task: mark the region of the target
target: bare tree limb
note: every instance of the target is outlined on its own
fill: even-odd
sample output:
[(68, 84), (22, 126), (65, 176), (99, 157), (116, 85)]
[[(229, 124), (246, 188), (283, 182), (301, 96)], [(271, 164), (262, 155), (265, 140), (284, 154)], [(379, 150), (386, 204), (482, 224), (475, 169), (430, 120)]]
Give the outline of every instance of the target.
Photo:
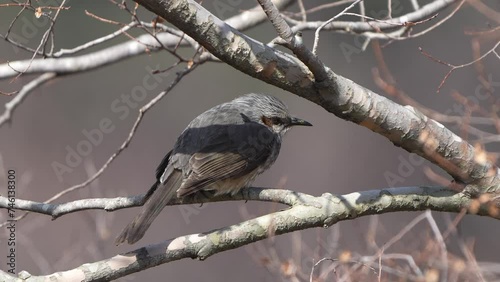
[[(54, 219), (64, 215), (84, 210), (99, 209), (107, 211), (113, 211), (131, 207), (141, 206), (144, 202), (144, 195), (137, 195), (136, 196), (109, 198), (94, 198), (77, 200), (69, 202), (57, 204), (52, 204), (44, 202), (38, 202), (16, 198), (15, 203), (11, 205), (7, 197), (0, 196), (0, 209), (10, 209), (28, 211), (42, 214), (49, 215)], [(307, 199), (312, 199), (310, 195), (289, 190), (255, 187), (250, 187), (234, 195), (205, 196), (197, 195), (193, 197), (188, 197), (181, 199), (175, 198), (167, 205), (200, 204), (214, 202), (244, 200), (275, 202), (290, 206), (303, 205), (307, 205)], [(444, 203), (449, 200), (454, 201), (453, 197), (457, 197), (457, 192), (444, 187), (414, 186), (410, 187), (387, 188), (379, 190), (374, 190), (362, 192), (358, 192), (345, 195), (331, 196), (341, 198), (351, 198), (357, 195), (361, 199), (371, 197), (387, 195), (393, 200), (400, 203), (400, 206), (394, 206), (394, 211), (402, 211), (411, 210), (411, 205), (412, 201), (418, 206), (420, 202), (425, 202), (430, 197), (441, 197), (443, 211), (458, 212), (455, 207), (449, 209)], [(500, 215), (491, 214), (488, 208), (488, 202), (483, 202), (479, 208), (475, 208), (470, 212), (493, 217), (500, 218)], [(467, 204), (473, 200), (462, 194), (463, 199), (461, 201), (462, 208), (468, 208)], [(424, 203), (423, 209), (441, 210), (437, 204), (428, 205)], [(419, 210), (423, 208), (416, 208)]]
[[(84, 210), (101, 209), (107, 211), (113, 211), (133, 207), (142, 206), (145, 201), (144, 195), (139, 195), (126, 197), (106, 198), (98, 198), (84, 199), (58, 204), (53, 204), (45, 202), (38, 202), (15, 198), (15, 204), (11, 204), (8, 197), (0, 196), (0, 209), (8, 209), (28, 211), (51, 216), (53, 220), (64, 215)], [(203, 197), (199, 195), (192, 197), (188, 197), (181, 199), (174, 198), (168, 205), (195, 204), (200, 204), (212, 202), (243, 200), (267, 201), (281, 203), (290, 206), (295, 205), (302, 194), (288, 190), (253, 187), (245, 190), (233, 196), (229, 195), (222, 195), (211, 197)]]
[[(397, 211), (412, 211), (429, 209), (442, 211), (457, 212), (467, 208), (473, 200), (464, 195), (442, 187), (403, 187), (359, 192), (343, 195), (334, 195), (326, 193), (318, 197), (286, 190), (253, 188), (246, 192), (242, 191), (234, 197), (238, 199), (254, 199), (261, 196), (265, 199), (287, 198), (292, 207), (288, 209), (262, 216), (206, 233), (194, 234), (179, 237), (157, 244), (151, 245), (101, 261), (84, 264), (77, 268), (44, 276), (33, 276), (24, 271), (19, 274), (21, 281), (71, 281), (75, 280), (88, 281), (107, 281), (162, 264), (185, 258), (194, 258), (203, 260), (215, 254), (228, 250), (240, 247), (272, 236), (315, 227), (328, 227), (340, 221), (353, 219), (368, 215)], [(478, 214), (489, 215), (487, 207), (483, 207), (478, 210)]]

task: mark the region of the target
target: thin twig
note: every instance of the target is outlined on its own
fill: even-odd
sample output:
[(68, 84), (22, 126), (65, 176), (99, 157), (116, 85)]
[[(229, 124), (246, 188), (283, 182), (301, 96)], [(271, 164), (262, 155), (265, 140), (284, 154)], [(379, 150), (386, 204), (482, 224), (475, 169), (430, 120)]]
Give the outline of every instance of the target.
[(49, 73), (45, 73), (34, 79), (22, 87), (22, 88), (15, 96), (12, 100), (5, 104), (5, 109), (4, 113), (0, 117), (0, 127), (6, 123), (11, 121), (12, 115), (15, 110), (28, 96), (34, 90), (57, 76), (56, 73), (51, 72)]
[(103, 43), (116, 37), (120, 35), (131, 28), (136, 26), (140, 23), (134, 22), (132, 22), (127, 25), (112, 33), (97, 39), (88, 42), (71, 49), (62, 49), (59, 51), (53, 54), (53, 57), (60, 57), (65, 55), (74, 54), (81, 51), (97, 45)]
[(441, 278), (441, 281), (447, 281), (448, 269), (448, 254), (446, 244), (444, 241), (442, 234), (435, 220), (434, 219), (430, 210), (427, 210), (424, 214), (433, 232), (437, 242), (441, 250), (441, 262), (440, 262), (443, 266)]
[(347, 7), (341, 12), (327, 21), (325, 22), (316, 29), (315, 34), (313, 48), (312, 53), (316, 55), (319, 42), (319, 34), (321, 30), (322, 29), (327, 25), (329, 24), (341, 16), (346, 12), (351, 9), (360, 2), (364, 0), (357, 0)]
[(298, 0), (299, 7), (301, 16), (302, 17), (302, 21), (305, 22), (307, 21), (307, 13), (304, 6), (303, 0)]
[(408, 38), (415, 38), (423, 35), (433, 30), (444, 23), (445, 22), (455, 15), (456, 13), (462, 6), (465, 2), (465, 0), (461, 0), (460, 2), (454, 10), (444, 18), (439, 21), (432, 26), (418, 33), (414, 34), (408, 36)]
[(457, 69), (466, 67), (471, 65), (481, 60), (487, 56), (491, 53), (495, 52), (496, 48), (500, 47), (500, 41), (498, 41), (494, 46), (493, 48), (486, 52), (481, 56), (472, 61), (469, 62), (461, 65), (454, 65), (434, 57), (428, 53), (424, 51), (421, 47), (419, 47), (419, 51), (425, 56), (434, 61), (440, 64), (450, 67), (450, 69), (444, 77), (441, 82), (436, 91), (439, 94), (440, 90), (450, 75)]
[(315, 268), (320, 264), (325, 261), (328, 261), (337, 262), (337, 261), (345, 263), (352, 263), (359, 264), (372, 270), (374, 274), (377, 274), (377, 271), (372, 267), (359, 261), (353, 260), (344, 261), (340, 259), (330, 258), (326, 257), (321, 259), (312, 266), (310, 274), (309, 281), (312, 282), (314, 281), (313, 278)]

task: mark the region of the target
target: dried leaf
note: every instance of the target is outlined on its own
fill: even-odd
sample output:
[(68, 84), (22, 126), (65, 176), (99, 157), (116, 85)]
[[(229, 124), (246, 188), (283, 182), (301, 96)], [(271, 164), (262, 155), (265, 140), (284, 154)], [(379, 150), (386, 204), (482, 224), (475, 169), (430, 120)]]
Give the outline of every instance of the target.
[(42, 15), (42, 9), (43, 8), (39, 7), (37, 8), (36, 8), (35, 12), (35, 16), (36, 18), (40, 18)]

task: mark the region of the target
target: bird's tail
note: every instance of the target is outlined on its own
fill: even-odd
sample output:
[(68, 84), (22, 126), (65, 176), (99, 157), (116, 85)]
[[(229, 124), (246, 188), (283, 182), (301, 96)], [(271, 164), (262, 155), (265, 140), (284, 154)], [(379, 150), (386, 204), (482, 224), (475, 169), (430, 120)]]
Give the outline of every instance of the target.
[(114, 244), (119, 245), (125, 242), (129, 244), (133, 244), (142, 238), (151, 224), (170, 200), (176, 195), (176, 190), (179, 188), (182, 181), (182, 172), (175, 170), (168, 176), (168, 179), (163, 183), (156, 182), (145, 197), (152, 193), (147, 200), (143, 207), (141, 212), (136, 216), (134, 220), (127, 225), (116, 239)]

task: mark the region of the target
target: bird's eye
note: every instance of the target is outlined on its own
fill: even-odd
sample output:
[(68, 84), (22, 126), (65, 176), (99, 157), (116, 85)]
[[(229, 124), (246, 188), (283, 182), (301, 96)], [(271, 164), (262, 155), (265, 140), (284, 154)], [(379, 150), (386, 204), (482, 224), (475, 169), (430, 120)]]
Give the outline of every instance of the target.
[(262, 116), (261, 120), (266, 126), (271, 127), (274, 125), (281, 125), (285, 123), (285, 120), (279, 117), (268, 117)]
[(262, 116), (261, 119), (264, 124), (269, 127), (271, 127), (273, 123), (272, 119), (265, 116)]
[(277, 125), (282, 125), (284, 122), (282, 118), (278, 117), (272, 117), (272, 124)]

